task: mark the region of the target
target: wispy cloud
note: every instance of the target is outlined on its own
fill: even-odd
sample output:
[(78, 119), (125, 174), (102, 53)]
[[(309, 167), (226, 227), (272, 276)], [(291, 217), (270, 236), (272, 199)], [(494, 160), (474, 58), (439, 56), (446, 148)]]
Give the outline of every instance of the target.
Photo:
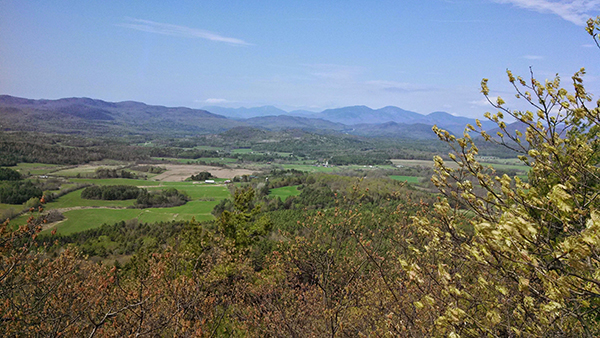
[(205, 100), (204, 99), (204, 103), (211, 104), (220, 104), (229, 102), (228, 100), (220, 98), (209, 98)]
[(593, 17), (600, 9), (600, 0), (492, 0), (498, 3), (512, 4), (518, 7), (532, 10), (543, 13), (551, 13), (559, 16), (565, 20), (569, 21), (577, 25), (583, 26), (588, 18)]
[(132, 18), (126, 18), (130, 22), (118, 24), (118, 26), (141, 31), (164, 35), (175, 36), (190, 38), (198, 38), (212, 41), (229, 43), (235, 45), (253, 45), (240, 39), (227, 37), (208, 31), (184, 26), (162, 23), (147, 20)]
[(540, 60), (545, 58), (543, 56), (535, 55), (524, 55), (523, 58), (529, 60)]
[(367, 81), (366, 84), (372, 88), (383, 91), (388, 92), (401, 93), (422, 92), (431, 90), (433, 89), (425, 86), (410, 83), (390, 81), (380, 80), (375, 80), (373, 81)]
[(473, 106), (482, 107), (490, 106), (490, 105), (489, 101), (485, 98), (482, 99), (470, 101), (468, 102), (473, 108)]

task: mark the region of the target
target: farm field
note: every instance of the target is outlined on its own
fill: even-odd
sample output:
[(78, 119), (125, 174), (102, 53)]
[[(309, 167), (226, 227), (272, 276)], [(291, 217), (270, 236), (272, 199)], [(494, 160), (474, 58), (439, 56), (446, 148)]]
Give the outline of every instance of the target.
[(69, 166), (51, 164), (33, 163), (19, 163), (18, 165), (12, 168), (13, 169), (18, 171), (22, 174), (37, 175), (42, 175), (55, 170), (68, 167)]
[(51, 225), (44, 230), (47, 231), (56, 228), (58, 234), (69, 234), (99, 227), (104, 223), (109, 224), (135, 219), (143, 223), (178, 220), (189, 220), (193, 217), (199, 221), (204, 221), (213, 219), (211, 212), (218, 201), (190, 201), (184, 205), (176, 207), (168, 208), (130, 209), (81, 209), (68, 211), (63, 213), (66, 219), (54, 225)]
[[(175, 188), (189, 196), (190, 201), (181, 206), (166, 208), (153, 208), (141, 209), (133, 208), (135, 200), (93, 200), (81, 198), (82, 189), (76, 190), (66, 194), (44, 205), (45, 211), (56, 210), (62, 213), (66, 219), (46, 226), (46, 230), (56, 229), (58, 233), (67, 234), (98, 227), (105, 223), (110, 224), (121, 221), (136, 219), (141, 222), (151, 222), (195, 219), (201, 221), (213, 219), (211, 211), (221, 200), (229, 197), (230, 193), (227, 187), (219, 183), (238, 174), (251, 174), (251, 170), (234, 170), (211, 166), (169, 164), (164, 166), (168, 170), (160, 177), (151, 180), (115, 178), (100, 179), (88, 178), (74, 178), (78, 173), (92, 175), (98, 167), (111, 168), (119, 168), (126, 163), (109, 163), (113, 166), (103, 166), (99, 164), (89, 164), (77, 166), (60, 166), (37, 163), (21, 163), (15, 169), (31, 175), (42, 175), (61, 176), (69, 180), (61, 184), (61, 189), (69, 188), (77, 184), (110, 185), (125, 185), (145, 188), (150, 191), (171, 188)], [(217, 184), (207, 184), (203, 182), (182, 181), (190, 176), (201, 171), (210, 171), (214, 175), (223, 177), (214, 179)], [(11, 224), (16, 226), (25, 224), (30, 215), (26, 213), (11, 220)], [(23, 205), (0, 204), (0, 211), (12, 209), (17, 212), (23, 210)]]
[(178, 220), (188, 220), (194, 217), (198, 220), (209, 220), (213, 218), (211, 211), (221, 200), (230, 196), (229, 190), (223, 185), (196, 184), (192, 182), (151, 182), (156, 185), (143, 186), (149, 182), (141, 180), (108, 179), (100, 180), (105, 185), (120, 184), (124, 181), (133, 181), (129, 184), (141, 187), (146, 187), (149, 191), (170, 188), (175, 188), (187, 194), (190, 199), (187, 203), (181, 206), (166, 208), (151, 208), (143, 209), (131, 208), (134, 204), (134, 200), (116, 201), (93, 200), (81, 199), (81, 189), (63, 196), (55, 201), (46, 204), (46, 210), (57, 209), (62, 212), (66, 219), (49, 227), (56, 228), (58, 233), (67, 234), (97, 227), (105, 223), (113, 223), (137, 218), (141, 222), (152, 222)]
[(297, 185), (293, 186), (289, 186), (271, 189), (269, 193), (270, 196), (282, 198), (280, 200), (285, 201), (288, 197), (292, 196), (296, 196), (300, 194), (302, 192), (296, 188), (298, 188), (298, 185)]
[(389, 176), (389, 177), (395, 180), (396, 180), (404, 182), (416, 184), (416, 183), (420, 183), (420, 179), (422, 179), (421, 177), (411, 176), (407, 176), (393, 175)]
[[(71, 183), (62, 183), (61, 189), (77, 184), (112, 185), (126, 185), (155, 190), (170, 188), (175, 188), (185, 193), (191, 200), (179, 207), (139, 209), (132, 208), (136, 200), (114, 201), (81, 199), (81, 189), (69, 193), (45, 205), (46, 210), (56, 209), (65, 216), (64, 220), (48, 226), (56, 229), (58, 233), (67, 234), (97, 227), (103, 224), (136, 219), (141, 222), (152, 222), (190, 219), (194, 217), (198, 220), (209, 220), (213, 218), (211, 211), (221, 200), (230, 197), (230, 191), (220, 183), (235, 176), (252, 175), (255, 171), (268, 170), (273, 168), (288, 169), (317, 173), (333, 173), (348, 170), (368, 171), (373, 170), (392, 170), (398, 166), (432, 166), (434, 161), (393, 159), (393, 165), (366, 166), (362, 165), (334, 166), (320, 166), (300, 161), (294, 164), (273, 164), (253, 163), (244, 168), (229, 168), (192, 164), (182, 164), (172, 163), (159, 165), (167, 170), (148, 179), (135, 179), (113, 178), (104, 179), (82, 178), (74, 178), (78, 173), (84, 175), (93, 175), (96, 169), (100, 167), (117, 169), (128, 164), (124, 162), (97, 163), (75, 166), (61, 166), (37, 163), (21, 163), (16, 167), (19, 171), (33, 175), (63, 176)], [(501, 159), (486, 163), (499, 169), (519, 171), (519, 175), (526, 174), (527, 167), (519, 164), (518, 160), (507, 160)], [(291, 196), (299, 195), (301, 191), (297, 190), (297, 185), (271, 189), (270, 195), (279, 197), (284, 200)], [(209, 171), (215, 178), (215, 184), (207, 184), (200, 182), (184, 181), (189, 177), (202, 171)], [(391, 175), (389, 178), (414, 184), (418, 184), (422, 178), (415, 176)], [(12, 209), (18, 211), (24, 209), (22, 205), (0, 204), (0, 211)], [(29, 217), (25, 214), (12, 220), (12, 224), (24, 224)], [(240, 153), (250, 153), (251, 149), (236, 149)]]

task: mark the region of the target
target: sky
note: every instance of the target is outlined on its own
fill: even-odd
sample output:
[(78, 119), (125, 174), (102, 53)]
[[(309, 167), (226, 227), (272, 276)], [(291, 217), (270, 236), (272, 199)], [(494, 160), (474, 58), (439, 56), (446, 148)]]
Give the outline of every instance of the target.
[(353, 105), (365, 105), (375, 109), (391, 105), (423, 114), (439, 111), (475, 118), (492, 109), (480, 92), (481, 78), (488, 78), (493, 95), (499, 95), (515, 107), (520, 108), (506, 79), (506, 69), (527, 78), (532, 70), (538, 80), (551, 79), (558, 73), (568, 89), (571, 75), (584, 66), (588, 72), (585, 78), (586, 88), (600, 95), (600, 52), (584, 29), (586, 19), (600, 15), (600, 0), (491, 0), (269, 1), (151, 1), (58, 1), (0, 0), (0, 94), (37, 99), (54, 99), (66, 97), (88, 97), (113, 102), (133, 100), (149, 104), (198, 108), (214, 105), (229, 107), (252, 107), (270, 105), (289, 111), (299, 109), (315, 111)]

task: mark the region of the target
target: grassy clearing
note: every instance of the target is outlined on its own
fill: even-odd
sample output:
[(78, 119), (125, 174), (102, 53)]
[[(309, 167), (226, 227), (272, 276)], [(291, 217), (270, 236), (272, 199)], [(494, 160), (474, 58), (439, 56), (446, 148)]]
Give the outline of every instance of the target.
[(105, 223), (112, 224), (124, 220), (129, 220), (137, 217), (137, 216), (144, 211), (140, 209), (123, 209), (119, 210), (109, 209), (83, 209), (70, 211), (63, 214), (67, 219), (60, 223), (56, 227), (57, 233), (64, 234), (69, 234), (86, 230), (96, 228)]
[(63, 234), (69, 234), (99, 227), (105, 223), (112, 224), (137, 218), (139, 222), (147, 223), (151, 223), (163, 221), (184, 220), (189, 220), (193, 217), (199, 221), (210, 220), (215, 218), (211, 213), (212, 209), (220, 202), (216, 201), (192, 201), (181, 206), (169, 208), (133, 209), (88, 209), (72, 210), (62, 214), (67, 218), (56, 226), (57, 232)]
[(282, 201), (284, 201), (290, 196), (296, 196), (298, 195), (302, 192), (296, 188), (299, 186), (297, 185), (293, 186), (289, 186), (271, 189), (270, 190), (269, 195), (273, 196), (274, 197), (280, 197)]
[(5, 210), (11, 209), (19, 210), (23, 209), (23, 205), (21, 204), (10, 204), (0, 203), (0, 211)]
[(55, 170), (61, 167), (65, 167), (62, 165), (51, 164), (35, 163), (19, 163), (18, 165), (10, 168), (18, 171), (22, 174), (37, 175), (41, 175), (46, 174)]
[(74, 168), (70, 168), (54, 172), (53, 175), (67, 177), (75, 177), (79, 174), (85, 176), (89, 176), (94, 175), (96, 170), (99, 168), (118, 169), (123, 167), (127, 163), (109, 163), (111, 164), (102, 165), (96, 164), (92, 165), (90, 164), (80, 165)]
[[(121, 221), (136, 219), (141, 222), (153, 222), (179, 220), (189, 220), (193, 217), (197, 220), (201, 221), (214, 219), (211, 213), (213, 209), (221, 200), (230, 196), (228, 189), (222, 185), (195, 184), (191, 182), (153, 182), (158, 184), (154, 187), (149, 187), (148, 190), (157, 190), (172, 187), (184, 192), (192, 199), (184, 205), (170, 208), (126, 209), (81, 209), (64, 212), (65, 220), (57, 225), (57, 233), (68, 234), (98, 227), (105, 223), (112, 224)], [(100, 207), (128, 207), (134, 204), (135, 200), (117, 201), (89, 200), (80, 198), (82, 190), (78, 190), (61, 197), (56, 201), (47, 204), (46, 209), (95, 206)], [(15, 220), (15, 224), (25, 224), (27, 217)], [(115, 184), (114, 180), (124, 180), (122, 179), (107, 179), (107, 184)], [(148, 181), (140, 181), (146, 183)]]
[(213, 199), (219, 201), (230, 196), (228, 189), (224, 185), (201, 184), (194, 184), (191, 182), (163, 182), (164, 184), (159, 187), (153, 188), (148, 188), (149, 192), (151, 190), (167, 188), (172, 187), (184, 192), (193, 200), (203, 199), (204, 200)]
[(237, 162), (237, 159), (224, 157), (222, 158), (218, 157), (220, 158), (199, 158), (192, 160), (195, 161), (199, 161), (207, 163), (215, 163), (228, 164)]
[(232, 149), (231, 152), (233, 154), (248, 154), (253, 152), (253, 150), (249, 148), (240, 148), (236, 149)]
[(520, 164), (503, 164), (492, 162), (482, 162), (480, 163), (484, 166), (491, 166), (496, 169), (499, 170), (516, 170), (525, 173), (529, 171), (530, 167)]
[(422, 177), (412, 176), (407, 176), (393, 175), (388, 176), (392, 179), (404, 182), (411, 183), (420, 183), (420, 179), (422, 179)]
[(67, 194), (52, 202), (47, 203), (45, 208), (49, 210), (52, 209), (65, 208), (78, 207), (82, 206), (87, 207), (91, 206), (106, 207), (126, 207), (133, 206), (135, 200), (116, 200), (112, 201), (102, 200), (97, 200), (85, 199), (81, 198), (81, 194), (84, 189), (80, 189)]

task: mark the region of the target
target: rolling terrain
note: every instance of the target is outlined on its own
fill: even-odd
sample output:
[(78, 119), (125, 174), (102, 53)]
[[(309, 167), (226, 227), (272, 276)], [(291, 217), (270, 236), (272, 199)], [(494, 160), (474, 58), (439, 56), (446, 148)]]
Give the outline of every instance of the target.
[[(4, 95), (0, 95), (0, 130), (9, 131), (32, 131), (65, 134), (78, 134), (86, 136), (115, 136), (154, 135), (174, 137), (219, 133), (237, 127), (252, 127), (274, 131), (297, 129), (314, 132), (339, 133), (365, 136), (407, 139), (436, 139), (430, 129), (434, 124), (455, 134), (462, 134), (466, 123), (476, 124), (474, 119), (456, 116), (443, 112), (435, 112), (428, 115), (424, 115), (391, 106), (375, 109), (364, 106), (355, 106), (330, 109), (317, 113), (312, 113), (305, 111), (287, 112), (271, 106), (252, 108), (238, 108), (206, 107), (207, 110), (178, 107), (155, 106), (133, 101), (111, 102), (87, 98), (66, 98), (54, 100), (35, 100)], [(482, 122), (485, 130), (494, 127), (491, 122)]]

